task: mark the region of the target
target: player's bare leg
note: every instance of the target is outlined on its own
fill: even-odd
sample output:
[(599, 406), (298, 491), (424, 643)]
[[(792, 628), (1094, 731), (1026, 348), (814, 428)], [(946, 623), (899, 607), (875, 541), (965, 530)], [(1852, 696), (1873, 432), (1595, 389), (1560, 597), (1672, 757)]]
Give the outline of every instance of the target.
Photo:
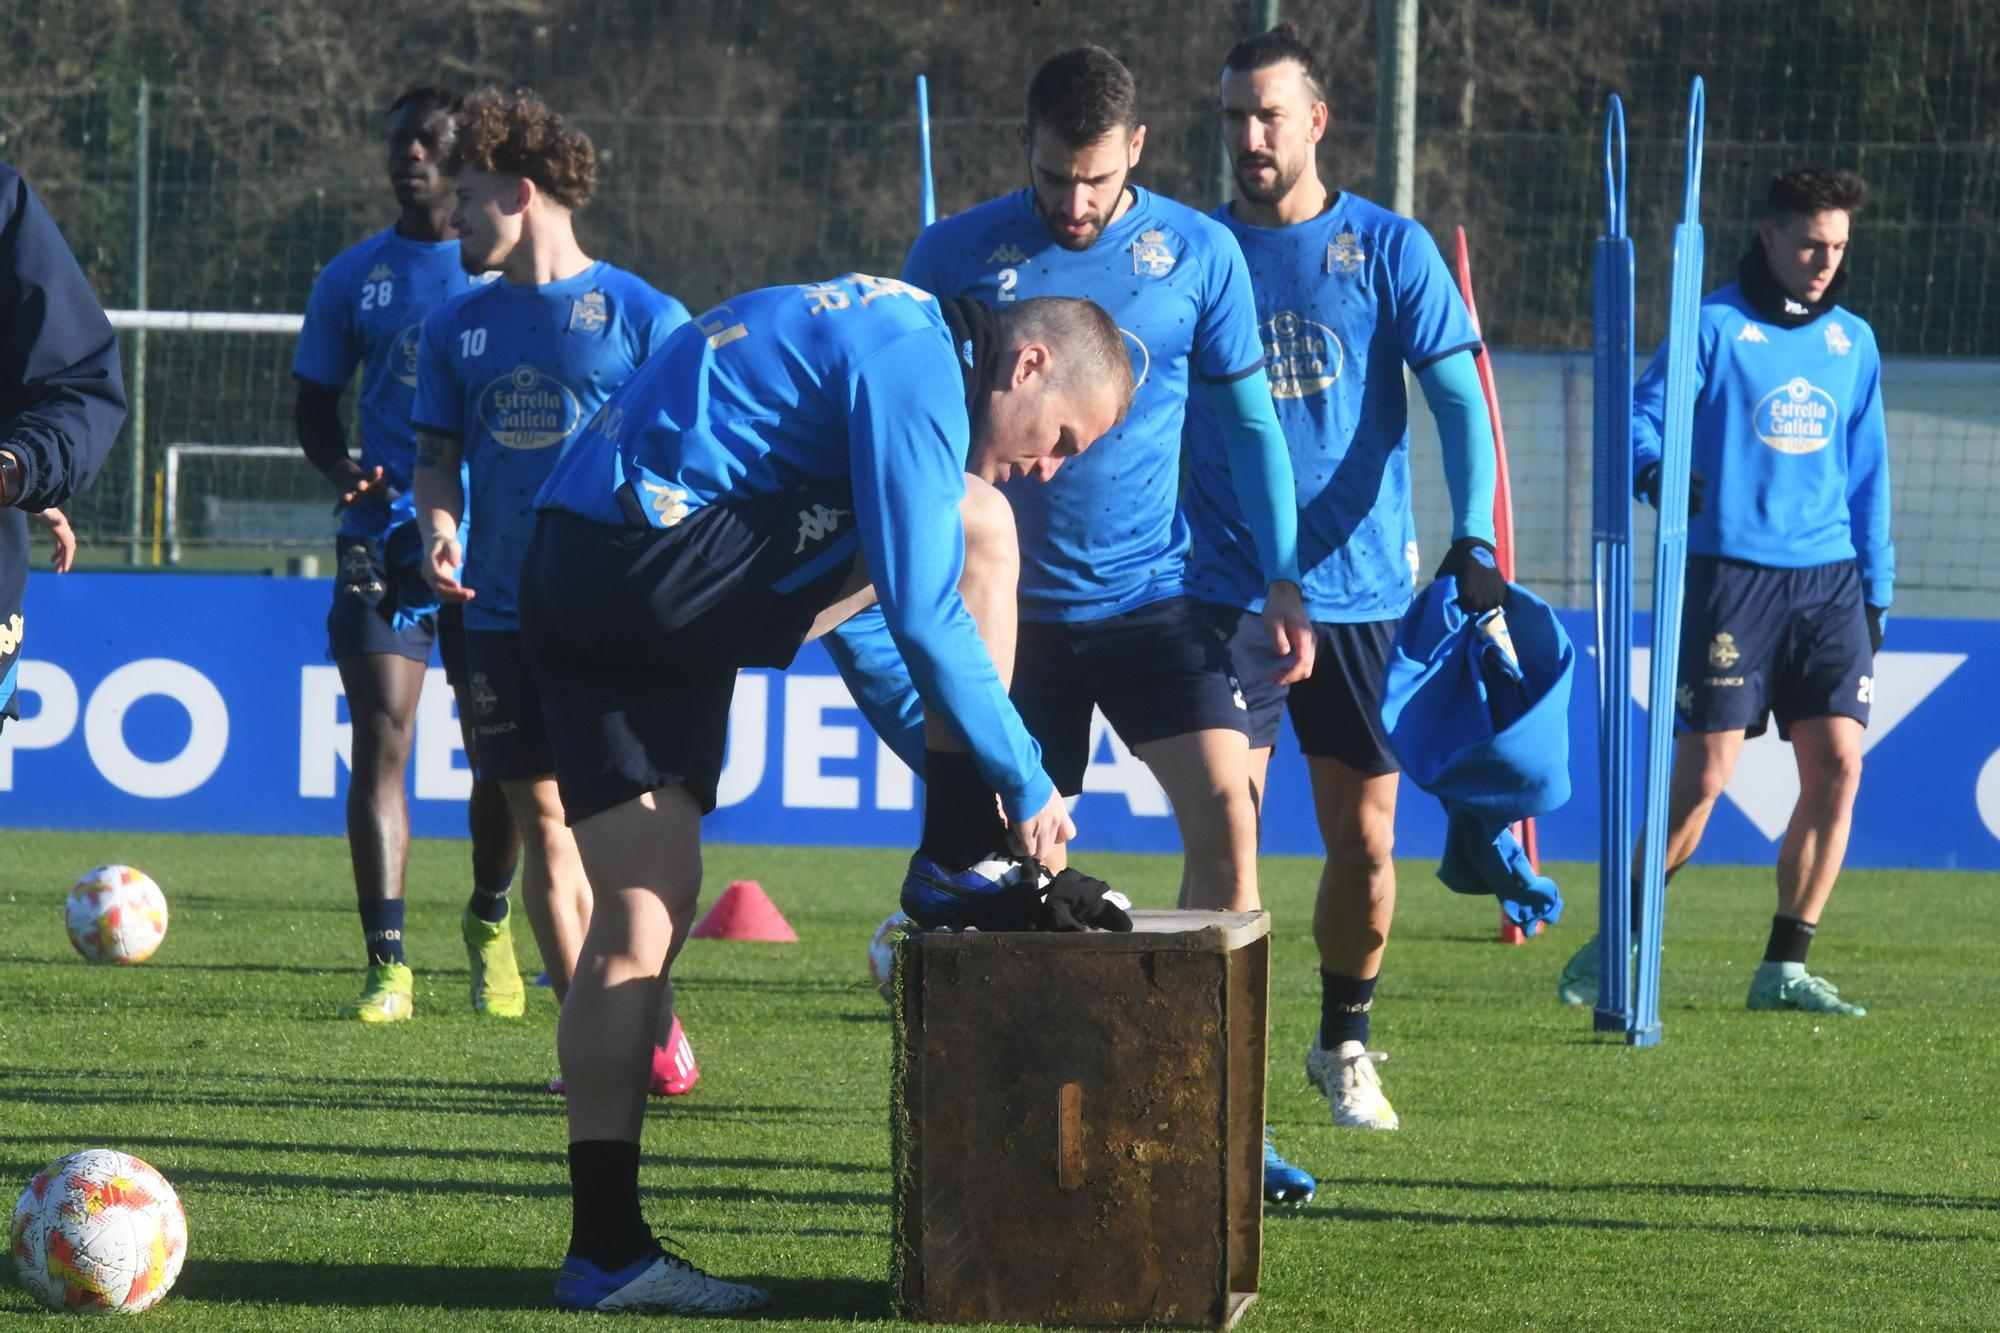
[(1315, 901), (1313, 927), (1322, 976), (1322, 1018), (1307, 1060), (1308, 1076), (1327, 1098), (1337, 1126), (1394, 1130), (1400, 1121), (1383, 1092), (1374, 1065), (1382, 1057), (1368, 1051), (1369, 1013), (1393, 918), (1397, 888), (1392, 857), (1399, 774), (1366, 774), (1330, 756), (1307, 757), (1317, 821), (1327, 853)]
[(352, 716), (351, 778), (346, 808), (348, 837), (359, 911), (368, 951), (368, 970), (361, 995), (340, 1010), (341, 1016), (375, 1022), (406, 1020), (413, 1011), (413, 985), (404, 955), (402, 935), (404, 884), (409, 845), (409, 824), (404, 778), (412, 743), (416, 710), (426, 664), (394, 654), (368, 653), (340, 658), (337, 664)]
[(1802, 786), (1777, 861), (1777, 907), (1769, 945), (1750, 987), (1747, 1005), (1754, 1009), (1797, 1009), (1859, 1017), (1866, 1010), (1840, 998), (1834, 985), (1806, 971), (1806, 954), (1844, 859), (1861, 772), (1862, 723), (1844, 716), (1826, 716), (1796, 722), (1788, 729)]
[(536, 941), (559, 1003), (565, 1000), (593, 909), (593, 891), (575, 838), (567, 825), (553, 776), (505, 782), (501, 784), (523, 847), (522, 897)]
[(1170, 801), (1182, 839), (1184, 864), (1181, 906), (1202, 910), (1251, 911), (1260, 907), (1256, 864), (1258, 813), (1249, 774), (1249, 741), (1242, 732), (1218, 727), (1135, 745), (1134, 754), (1150, 768)]

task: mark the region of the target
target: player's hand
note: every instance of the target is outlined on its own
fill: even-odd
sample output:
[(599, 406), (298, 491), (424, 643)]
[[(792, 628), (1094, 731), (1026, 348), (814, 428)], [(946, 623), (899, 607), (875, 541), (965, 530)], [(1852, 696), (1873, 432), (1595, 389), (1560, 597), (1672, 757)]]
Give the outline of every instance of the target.
[(333, 511), (338, 514), (364, 497), (372, 500), (385, 495), (388, 487), (384, 480), (384, 469), (379, 465), (371, 471), (365, 471), (350, 459), (328, 471), (326, 475), (338, 494)]
[(1871, 644), (1871, 654), (1879, 654), (1883, 643), (1888, 609), (1868, 604), (1865, 608), (1865, 615), (1869, 639)]
[(1289, 581), (1277, 581), (1268, 586), (1262, 618), (1273, 654), (1278, 659), (1271, 678), (1278, 684), (1287, 685), (1311, 676), (1316, 652), (1316, 635), (1303, 605), (1299, 586)]
[(424, 579), (437, 593), (442, 602), (460, 604), (474, 599), (475, 592), (461, 583), (458, 578), (463, 562), (463, 554), (460, 544), (454, 535), (446, 534), (432, 538), (420, 567)]
[(1073, 839), (1077, 833), (1061, 793), (1053, 790), (1050, 797), (1041, 811), (1029, 819), (1013, 824), (1007, 832), (1011, 848), (1018, 856), (1040, 860), (1053, 852), (1056, 847)]
[(1500, 607), (1504, 602), (1507, 583), (1498, 570), (1493, 545), (1479, 538), (1465, 537), (1454, 541), (1433, 577), (1451, 576), (1456, 580), (1458, 605), (1468, 614), (1477, 616)]
[[(1658, 459), (1644, 465), (1634, 479), (1634, 493), (1657, 510), (1659, 504), (1661, 483), (1661, 464)], [(1705, 505), (1705, 480), (1699, 472), (1689, 469), (1688, 516), (1692, 517), (1702, 512)]]
[(77, 546), (76, 536), (65, 515), (58, 509), (50, 508), (32, 516), (47, 529), (55, 544), (52, 562), (54, 572), (59, 574), (68, 572), (72, 566)]

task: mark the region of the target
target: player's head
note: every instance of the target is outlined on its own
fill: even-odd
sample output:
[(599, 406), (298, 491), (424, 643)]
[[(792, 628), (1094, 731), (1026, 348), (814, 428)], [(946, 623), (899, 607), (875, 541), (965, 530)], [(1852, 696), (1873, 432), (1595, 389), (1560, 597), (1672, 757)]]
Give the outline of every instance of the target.
[(441, 86), (425, 84), (410, 86), (391, 103), (386, 116), (387, 169), (399, 206), (406, 208), (438, 209), (451, 199), (451, 182), (442, 165), (456, 134), (455, 116), (462, 102), (458, 94)]
[(1030, 86), (1023, 134), (1035, 205), (1057, 245), (1080, 252), (1095, 243), (1118, 209), (1130, 171), (1139, 163), (1146, 130), (1138, 123), (1135, 85), (1129, 71), (1109, 50), (1087, 45), (1052, 57), (1040, 67)]
[(1118, 326), (1100, 306), (1082, 298), (1044, 297), (999, 306), (999, 371), (980, 411), (975, 414), (967, 471), (993, 483), (1028, 474), (1046, 481), (1066, 458), (1079, 454), (1121, 421), (1135, 393), (1130, 358)]
[(459, 117), (457, 137), (443, 165), (453, 180), (457, 204), (451, 223), (460, 234), (461, 262), (468, 272), (478, 273), (500, 268), (538, 214), (559, 213), (563, 218), (588, 203), (597, 181), (596, 151), (588, 135), (568, 126), (533, 93), (522, 90), (506, 93), (491, 87), (466, 99)]
[(1220, 83), (1220, 104), (1225, 140), (1239, 192), (1251, 202), (1269, 205), (1284, 199), (1309, 174), (1316, 179), (1315, 149), (1327, 129), (1324, 74), (1295, 24), (1288, 23), (1238, 44), (1227, 55)]
[(1764, 213), (1758, 229), (1767, 264), (1779, 287), (1793, 298), (1809, 305), (1823, 297), (1835, 279), (1848, 248), (1851, 220), (1866, 200), (1866, 188), (1857, 174), (1809, 164), (1772, 176), (1768, 187)]

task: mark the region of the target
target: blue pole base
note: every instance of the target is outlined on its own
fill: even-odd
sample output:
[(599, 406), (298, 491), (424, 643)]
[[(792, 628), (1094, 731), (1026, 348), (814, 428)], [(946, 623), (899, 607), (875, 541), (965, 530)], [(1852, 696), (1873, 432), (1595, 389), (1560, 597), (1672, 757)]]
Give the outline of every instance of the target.
[(1656, 1047), (1662, 1043), (1663, 1030), (1660, 1024), (1656, 1023), (1650, 1027), (1635, 1029), (1628, 1033), (1627, 1044), (1633, 1047)]
[(1628, 1030), (1630, 1023), (1629, 1014), (1599, 1008), (1593, 1011), (1593, 1030), (1597, 1032), (1608, 1032), (1623, 1033)]

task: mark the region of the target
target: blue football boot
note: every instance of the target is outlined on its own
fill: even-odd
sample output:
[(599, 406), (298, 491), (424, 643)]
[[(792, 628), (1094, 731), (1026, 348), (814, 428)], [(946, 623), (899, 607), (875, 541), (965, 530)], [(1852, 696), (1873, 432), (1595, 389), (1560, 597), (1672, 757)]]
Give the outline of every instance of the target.
[(1265, 1130), (1263, 1156), (1263, 1187), (1265, 1200), (1268, 1204), (1288, 1206), (1303, 1206), (1313, 1198), (1316, 1187), (1315, 1179), (1305, 1171), (1287, 1162), (1277, 1153), (1268, 1125)]
[(1026, 927), (1025, 909), (1038, 898), (1040, 866), (998, 853), (956, 872), (949, 872), (921, 850), (912, 855), (901, 892), (900, 909), (923, 929), (1021, 929)]

